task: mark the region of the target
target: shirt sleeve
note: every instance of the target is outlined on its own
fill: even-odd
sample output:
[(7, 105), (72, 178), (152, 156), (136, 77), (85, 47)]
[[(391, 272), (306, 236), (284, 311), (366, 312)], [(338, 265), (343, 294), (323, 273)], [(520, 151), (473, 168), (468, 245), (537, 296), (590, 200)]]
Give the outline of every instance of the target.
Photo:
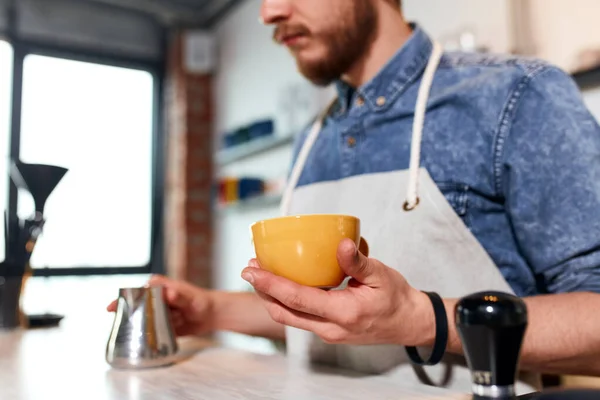
[(600, 128), (594, 117), (586, 107), (578, 88), (569, 75), (554, 67), (545, 67), (533, 75), (525, 78), (515, 91), (511, 122), (504, 139), (500, 138), (499, 144), (503, 147), (501, 160), (498, 165), (500, 187), (519, 248), (531, 267), (542, 290), (551, 293), (583, 291), (600, 292)]

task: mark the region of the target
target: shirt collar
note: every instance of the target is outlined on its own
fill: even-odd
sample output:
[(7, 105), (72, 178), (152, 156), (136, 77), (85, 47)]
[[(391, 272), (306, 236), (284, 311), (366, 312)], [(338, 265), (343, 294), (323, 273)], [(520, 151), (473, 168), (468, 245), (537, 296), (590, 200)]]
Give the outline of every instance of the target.
[(406, 42), (373, 78), (357, 89), (340, 80), (335, 81), (335, 86), (338, 98), (334, 113), (344, 113), (355, 96), (360, 96), (366, 105), (375, 111), (382, 111), (388, 108), (405, 89), (425, 68), (433, 47), (433, 43), (427, 34), (416, 23), (411, 23), (412, 34)]

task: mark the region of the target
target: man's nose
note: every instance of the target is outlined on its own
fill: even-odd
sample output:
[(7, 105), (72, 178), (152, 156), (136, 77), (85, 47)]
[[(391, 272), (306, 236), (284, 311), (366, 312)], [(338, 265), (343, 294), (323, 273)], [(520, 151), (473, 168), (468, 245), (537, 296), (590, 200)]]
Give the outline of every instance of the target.
[(263, 0), (262, 3), (260, 13), (260, 19), (263, 24), (273, 24), (287, 19), (290, 17), (292, 10), (292, 0)]

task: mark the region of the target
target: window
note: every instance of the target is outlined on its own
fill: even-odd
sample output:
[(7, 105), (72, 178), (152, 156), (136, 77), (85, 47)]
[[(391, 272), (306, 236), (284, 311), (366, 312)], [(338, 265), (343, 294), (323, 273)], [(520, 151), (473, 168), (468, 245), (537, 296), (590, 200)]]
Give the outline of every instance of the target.
[[(154, 77), (146, 71), (30, 54), (24, 58), (20, 148), (20, 158), (23, 162), (56, 165), (69, 170), (48, 199), (44, 212), (46, 221), (43, 233), (37, 243), (31, 262), (33, 268), (135, 267), (149, 265), (151, 253), (153, 182)], [(27, 192), (19, 191), (17, 212), (20, 218), (29, 218), (34, 210), (33, 200)]]
[[(8, 197), (8, 169), (10, 141), (11, 115), (12, 82), (13, 50), (9, 43), (0, 40), (0, 89), (0, 122), (0, 154), (1, 158), (0, 167), (0, 204), (2, 227), (5, 226), (6, 220), (4, 212), (7, 211)], [(4, 246), (5, 240), (5, 233), (3, 228), (0, 228), (0, 261), (5, 261), (5, 250)]]

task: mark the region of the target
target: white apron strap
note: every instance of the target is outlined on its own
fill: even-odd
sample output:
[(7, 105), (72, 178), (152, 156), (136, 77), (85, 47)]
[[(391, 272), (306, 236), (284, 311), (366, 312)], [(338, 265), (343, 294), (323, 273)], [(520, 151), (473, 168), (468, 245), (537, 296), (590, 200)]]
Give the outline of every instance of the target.
[(334, 99), (316, 119), (311, 128), (298, 155), (293, 167), (291, 173), (284, 191), (280, 205), (280, 209), (281, 215), (286, 216), (289, 212), (293, 192), (297, 184), (309, 154), (321, 130), (323, 122), (334, 104), (337, 101)]
[(422, 133), (427, 103), (435, 72), (439, 64), (443, 51), (442, 47), (439, 43), (434, 41), (432, 52), (420, 85), (415, 109), (411, 145), (411, 155), (409, 167), (409, 179), (407, 191), (407, 198), (403, 209), (408, 210), (415, 208), (419, 201), (418, 194), (418, 175), (420, 163), (420, 157)]
[[(443, 49), (439, 43), (434, 42), (431, 56), (425, 70), (419, 89), (416, 106), (412, 133), (411, 148), (411, 155), (409, 169), (409, 181), (407, 191), (407, 198), (403, 208), (406, 210), (412, 210), (418, 203), (418, 177), (420, 158), (422, 132), (427, 102), (434, 75), (442, 55)], [(285, 216), (289, 213), (292, 195), (300, 177), (309, 154), (321, 130), (323, 122), (332, 106), (335, 102), (335, 99), (316, 120), (312, 126), (310, 131), (299, 153), (290, 175), (288, 182), (284, 191), (280, 207), (281, 214)]]

